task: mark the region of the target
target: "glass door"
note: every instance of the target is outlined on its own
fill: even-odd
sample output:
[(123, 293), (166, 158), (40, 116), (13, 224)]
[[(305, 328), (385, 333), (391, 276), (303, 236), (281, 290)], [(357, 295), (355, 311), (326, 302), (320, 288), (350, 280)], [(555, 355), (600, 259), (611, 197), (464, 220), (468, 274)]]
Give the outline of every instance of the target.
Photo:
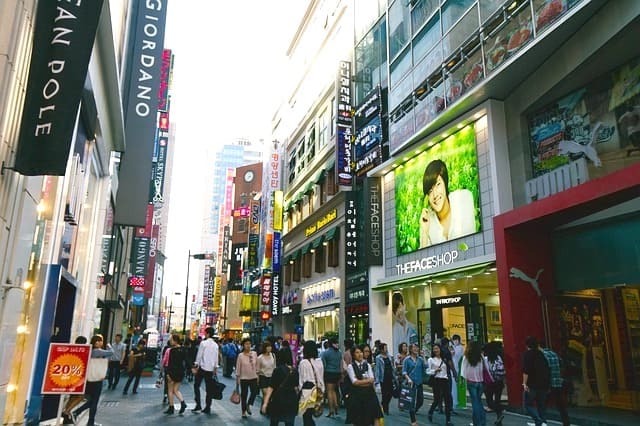
[[(429, 356), (430, 356), (432, 345), (432, 337), (431, 314), (431, 309), (427, 308), (428, 309), (418, 309), (417, 314), (417, 330), (419, 338), (418, 342), (420, 347), (421, 352)], [(396, 350), (398, 348), (393, 348)]]

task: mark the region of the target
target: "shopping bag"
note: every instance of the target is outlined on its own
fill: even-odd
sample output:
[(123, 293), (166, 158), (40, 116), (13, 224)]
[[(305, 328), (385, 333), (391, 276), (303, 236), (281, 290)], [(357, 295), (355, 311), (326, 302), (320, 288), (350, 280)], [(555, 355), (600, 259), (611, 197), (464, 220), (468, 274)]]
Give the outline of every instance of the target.
[(415, 404), (415, 397), (416, 391), (415, 387), (411, 384), (406, 383), (402, 383), (400, 391), (400, 396), (398, 400), (398, 408), (402, 411), (407, 411), (411, 409)]
[(214, 400), (222, 400), (223, 398), (223, 392), (226, 386), (225, 384), (220, 382), (216, 379), (214, 379), (212, 385), (211, 393)]
[(237, 385), (230, 397), (230, 402), (232, 402), (234, 404), (240, 404), (241, 400), (241, 396), (239, 392), (239, 388)]
[(466, 381), (463, 377), (459, 376), (456, 386), (457, 386), (458, 405), (454, 408), (465, 409), (467, 405), (467, 390)]

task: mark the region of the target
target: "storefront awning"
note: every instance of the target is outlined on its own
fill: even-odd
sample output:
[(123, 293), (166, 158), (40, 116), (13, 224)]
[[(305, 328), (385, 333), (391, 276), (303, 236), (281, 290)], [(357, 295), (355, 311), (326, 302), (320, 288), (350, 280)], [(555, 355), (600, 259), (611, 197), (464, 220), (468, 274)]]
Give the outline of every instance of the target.
[(328, 311), (332, 311), (339, 308), (340, 307), (339, 303), (334, 303), (336, 304), (331, 304), (320, 307), (303, 310), (302, 313), (304, 315), (309, 315)]
[(294, 260), (294, 261), (300, 258), (301, 254), (301, 252), (300, 250), (296, 250), (289, 256), (289, 260)]
[(304, 255), (310, 252), (312, 247), (312, 243), (310, 243), (305, 246), (305, 247), (302, 248), (302, 253), (300, 254)]
[(312, 241), (311, 246), (314, 249), (318, 248), (322, 243), (324, 241), (325, 237), (324, 235), (321, 236)]
[(339, 239), (339, 235), (340, 235), (339, 231), (339, 227), (335, 227), (325, 233), (324, 236), (324, 240), (326, 241), (330, 241), (335, 238), (335, 239)]
[(394, 277), (394, 279), (379, 284), (371, 289), (377, 292), (389, 291), (413, 285), (425, 285), (431, 281), (437, 279), (460, 278), (467, 276), (480, 274), (495, 266), (495, 261), (487, 261), (489, 262), (476, 263), (433, 273), (429, 274), (422, 274), (418, 276), (402, 277)]

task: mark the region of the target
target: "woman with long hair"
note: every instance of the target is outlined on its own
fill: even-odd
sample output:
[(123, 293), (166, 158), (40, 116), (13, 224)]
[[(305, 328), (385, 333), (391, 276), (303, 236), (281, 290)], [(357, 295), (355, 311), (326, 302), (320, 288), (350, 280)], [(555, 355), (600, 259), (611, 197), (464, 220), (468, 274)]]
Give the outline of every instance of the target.
[(298, 384), (299, 380), (298, 373), (290, 364), (281, 364), (274, 370), (270, 384), (270, 390), (263, 404), (263, 410), (270, 416), (270, 426), (278, 426), (280, 422), (284, 422), (285, 426), (293, 426), (298, 412)]
[[(300, 403), (303, 404), (310, 400), (312, 392), (304, 392), (315, 387), (324, 395), (325, 390), (324, 375), (324, 369), (322, 361), (318, 357), (318, 351), (316, 343), (311, 340), (303, 342), (303, 358), (298, 365), (299, 379), (299, 386), (301, 390)], [(315, 422), (313, 419), (314, 407), (308, 407), (302, 414), (304, 426), (315, 426)]]
[(411, 343), (409, 350), (409, 356), (404, 358), (402, 373), (403, 378), (411, 385), (412, 391), (415, 395), (415, 401), (410, 408), (409, 413), (412, 426), (417, 426), (416, 416), (416, 412), (420, 409), (424, 402), (423, 385), (425, 377), (425, 361), (419, 353), (419, 346), (415, 343)]
[(443, 358), (441, 344), (434, 343), (431, 356), (427, 362), (427, 370), (428, 374), (433, 375), (433, 402), (429, 410), (428, 415), (429, 421), (433, 422), (433, 413), (438, 406), (444, 401), (445, 408), (446, 422), (447, 426), (452, 424), (450, 419), (452, 408), (452, 395), (450, 389), (450, 385), (447, 362)]
[(342, 362), (343, 356), (338, 347), (338, 342), (337, 338), (333, 337), (329, 339), (329, 344), (328, 349), (321, 354), (324, 370), (324, 380), (327, 391), (327, 397), (329, 408), (329, 412), (327, 417), (332, 417), (338, 414), (339, 405), (337, 393), (338, 385), (342, 377), (343, 371)]
[(373, 425), (378, 426), (380, 418), (384, 417), (374, 387), (375, 378), (373, 369), (370, 365), (364, 358), (364, 350), (366, 345), (363, 345), (352, 348), (351, 352), (352, 356), (352, 361), (347, 367), (347, 373), (351, 383), (347, 400), (347, 415), (346, 424), (352, 424), (356, 426), (368, 426)]
[(181, 345), (181, 337), (177, 334), (172, 334), (169, 341), (171, 346), (168, 350), (168, 360), (166, 368), (166, 375), (168, 394), (168, 400), (169, 406), (164, 414), (174, 414), (174, 395), (180, 402), (180, 407), (179, 414), (183, 414), (186, 408), (186, 403), (183, 396), (180, 391), (180, 386), (185, 375), (185, 366), (187, 357), (186, 350)]
[(493, 341), (486, 344), (484, 348), (485, 360), (489, 368), (489, 371), (493, 379), (493, 383), (489, 386), (485, 386), (484, 392), (487, 405), (496, 413), (497, 417), (495, 424), (500, 426), (504, 418), (503, 409), (501, 402), (501, 397), (504, 386), (505, 370), (503, 360), (501, 356), (502, 348), (502, 343), (498, 341)]
[(386, 343), (380, 342), (378, 347), (380, 352), (376, 357), (375, 368), (375, 385), (380, 387), (380, 391), (382, 399), (381, 403), (385, 415), (389, 415), (389, 404), (392, 398), (394, 383), (394, 368), (390, 357), (388, 353), (388, 347)]
[(363, 354), (363, 358), (369, 365), (373, 365), (374, 361), (373, 354), (371, 348), (368, 344), (363, 344), (362, 346), (361, 344)]
[(114, 353), (109, 349), (107, 350), (103, 349), (104, 340), (102, 334), (96, 334), (90, 339), (91, 348), (91, 352), (87, 374), (87, 379), (85, 389), (85, 394), (86, 402), (73, 412), (71, 414), (71, 418), (74, 419), (82, 412), (89, 407), (89, 416), (87, 426), (94, 426), (98, 405), (102, 390), (103, 385), (103, 381), (106, 376), (109, 358)]
[(395, 366), (396, 368), (397, 374), (400, 378), (402, 375), (402, 369), (404, 358), (409, 355), (409, 350), (407, 342), (400, 342), (397, 348), (397, 352), (394, 357)]
[(246, 419), (248, 415), (252, 415), (251, 407), (253, 406), (257, 393), (258, 384), (257, 367), (257, 356), (256, 352), (251, 350), (251, 341), (248, 337), (241, 341), (242, 351), (238, 355), (236, 363), (236, 383), (241, 389), (241, 398), (242, 418)]
[(472, 417), (474, 426), (486, 426), (486, 415), (481, 398), (484, 389), (483, 378), (483, 369), (488, 367), (482, 355), (480, 343), (471, 340), (467, 346), (464, 357), (462, 361), (462, 376), (467, 380), (467, 387), (471, 398), (472, 406)]
[[(271, 342), (266, 341), (262, 344), (261, 353), (257, 358), (257, 364), (258, 386), (261, 389), (263, 402), (269, 400), (269, 394), (271, 390), (270, 382), (276, 365), (276, 359), (272, 351), (273, 347)], [(260, 412), (264, 413), (263, 408)]]

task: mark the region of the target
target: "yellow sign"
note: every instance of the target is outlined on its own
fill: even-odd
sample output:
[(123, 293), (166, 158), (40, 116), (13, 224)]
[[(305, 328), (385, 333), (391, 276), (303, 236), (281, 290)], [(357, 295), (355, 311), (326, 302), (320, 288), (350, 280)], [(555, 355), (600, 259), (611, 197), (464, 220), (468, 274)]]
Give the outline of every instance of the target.
[(307, 227), (305, 230), (305, 236), (308, 237), (312, 235), (322, 228), (329, 224), (337, 218), (337, 209), (333, 209), (325, 215), (316, 221), (316, 223)]
[(281, 231), (283, 228), (283, 213), (284, 215), (283, 208), (284, 198), (283, 191), (278, 190), (273, 192), (273, 203), (274, 201), (273, 212), (274, 215), (273, 220), (273, 230), (277, 231)]
[(220, 312), (221, 308), (221, 294), (222, 280), (221, 276), (216, 276), (214, 280), (213, 301), (213, 311), (216, 312)]

